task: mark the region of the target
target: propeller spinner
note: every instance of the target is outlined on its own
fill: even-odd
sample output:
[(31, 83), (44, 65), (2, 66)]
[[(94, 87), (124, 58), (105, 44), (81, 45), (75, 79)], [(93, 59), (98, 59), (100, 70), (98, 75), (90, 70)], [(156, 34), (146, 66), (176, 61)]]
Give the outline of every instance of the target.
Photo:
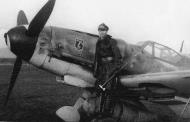
[(47, 21), (53, 10), (54, 6), (56, 0), (49, 0), (41, 9), (33, 19), (29, 25), (27, 29), (24, 25), (28, 24), (28, 21), (23, 11), (20, 11), (18, 15), (17, 21), (17, 25), (16, 27), (9, 30), (5, 35), (5, 40), (7, 45), (14, 54), (16, 54), (17, 58), (16, 59), (11, 77), (8, 92), (6, 98), (5, 105), (6, 105), (9, 99), (11, 93), (16, 81), (16, 79), (18, 75), (22, 65), (22, 59), (29, 61), (32, 56), (34, 52), (38, 37), (43, 28)]

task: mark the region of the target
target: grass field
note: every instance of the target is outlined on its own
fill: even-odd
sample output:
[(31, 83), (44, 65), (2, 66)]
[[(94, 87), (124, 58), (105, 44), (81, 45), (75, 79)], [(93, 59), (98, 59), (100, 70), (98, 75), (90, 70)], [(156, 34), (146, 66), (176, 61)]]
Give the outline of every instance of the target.
[[(31, 66), (29, 67), (25, 65), (23, 66), (21, 71), (18, 77), (17, 82), (14, 88), (7, 106), (3, 106), (8, 88), (9, 81), (13, 66), (9, 65), (0, 65), (0, 121), (31, 121), (57, 122), (62, 121), (55, 115), (55, 111), (61, 107), (67, 105), (73, 105), (75, 101), (78, 97), (82, 91), (80, 88), (64, 85), (55, 81), (55, 75), (46, 72), (38, 69)], [(146, 106), (154, 113), (158, 116), (157, 120), (161, 122), (174, 122), (177, 118), (175, 114), (168, 108), (164, 106), (147, 103), (146, 102)], [(145, 121), (139, 121), (134, 122), (147, 122)], [(187, 122), (187, 120), (183, 120), (182, 122)], [(156, 120), (151, 120), (153, 122)]]
[(0, 120), (13, 121), (17, 120), (18, 121), (61, 121), (56, 117), (55, 112), (57, 109), (65, 105), (73, 105), (78, 96), (81, 90), (78, 88), (64, 85), (55, 81), (55, 76), (49, 73), (39, 70), (36, 68), (32, 67), (22, 66), (22, 69), (18, 77), (16, 84), (14, 88), (7, 106), (3, 106), (3, 102), (5, 101), (5, 98), (8, 88), (9, 81), (13, 66), (0, 66)]

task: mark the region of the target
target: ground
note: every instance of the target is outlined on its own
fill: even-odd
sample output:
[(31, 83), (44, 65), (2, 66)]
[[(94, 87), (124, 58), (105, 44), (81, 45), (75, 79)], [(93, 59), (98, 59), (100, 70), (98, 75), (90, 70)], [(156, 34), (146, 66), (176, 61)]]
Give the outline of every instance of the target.
[(80, 94), (81, 89), (74, 87), (69, 86), (58, 83), (55, 80), (55, 76), (51, 74), (37, 69), (38, 68), (22, 66), (22, 69), (17, 80), (16, 84), (10, 97), (10, 99), (7, 105), (8, 106), (3, 106), (3, 102), (5, 101), (5, 97), (7, 92), (8, 86), (9, 81), (13, 66), (0, 66), (0, 120), (4, 120), (15, 121), (13, 120), (22, 121), (56, 121), (60, 121), (59, 118), (55, 115), (55, 111), (61, 107), (65, 105), (72, 105)]
[[(27, 65), (22, 66), (22, 69), (19, 75), (15, 86), (8, 102), (7, 106), (3, 105), (8, 88), (9, 81), (13, 66), (11, 65), (1, 65), (0, 68), (0, 121), (33, 121), (57, 122), (61, 121), (55, 114), (56, 110), (63, 106), (68, 105), (73, 105), (75, 101), (81, 93), (82, 89), (75, 87), (64, 85), (55, 81), (55, 76), (47, 72), (38, 69), (31, 66), (25, 66)], [(158, 116), (156, 117), (157, 121), (162, 122), (174, 122), (177, 118), (175, 114), (165, 106), (158, 105), (147, 103), (145, 103), (148, 108), (154, 113)], [(146, 122), (143, 120), (138, 120), (138, 122)], [(182, 122), (187, 122), (187, 120), (183, 120)], [(150, 121), (155, 122), (155, 119)]]

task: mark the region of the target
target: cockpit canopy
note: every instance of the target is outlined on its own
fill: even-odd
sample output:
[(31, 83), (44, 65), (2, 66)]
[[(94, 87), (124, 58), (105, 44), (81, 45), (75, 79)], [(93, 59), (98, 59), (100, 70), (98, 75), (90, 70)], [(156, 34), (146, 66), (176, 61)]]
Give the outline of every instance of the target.
[(177, 63), (179, 63), (183, 58), (183, 56), (174, 50), (168, 47), (152, 41), (145, 41), (143, 42), (139, 42), (138, 45), (142, 47), (142, 51), (147, 53), (151, 55), (150, 56), (154, 58), (165, 62), (170, 64), (177, 65)]

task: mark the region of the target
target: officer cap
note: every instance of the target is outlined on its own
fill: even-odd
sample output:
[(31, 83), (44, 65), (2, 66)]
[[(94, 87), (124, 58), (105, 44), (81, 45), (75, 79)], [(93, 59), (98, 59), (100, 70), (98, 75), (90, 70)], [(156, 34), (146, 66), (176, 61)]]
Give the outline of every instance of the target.
[(108, 31), (109, 29), (109, 27), (103, 23), (98, 26), (98, 31), (101, 31), (99, 30), (104, 31)]

